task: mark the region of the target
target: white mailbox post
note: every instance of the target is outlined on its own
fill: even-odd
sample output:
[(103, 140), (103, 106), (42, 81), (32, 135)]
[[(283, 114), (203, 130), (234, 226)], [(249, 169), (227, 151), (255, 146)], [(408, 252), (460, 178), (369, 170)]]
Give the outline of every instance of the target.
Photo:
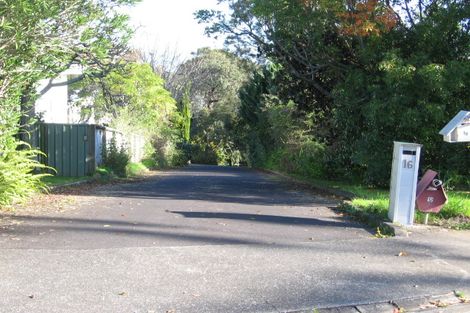
[(394, 147), (392, 168), (390, 190), (390, 204), (388, 216), (394, 223), (396, 222), (405, 225), (412, 225), (414, 221), (415, 207), (416, 193), (420, 155), (422, 145), (412, 143), (394, 142)]
[(443, 135), (444, 141), (452, 143), (461, 142), (470, 142), (470, 111), (460, 111), (440, 132), (441, 135)]

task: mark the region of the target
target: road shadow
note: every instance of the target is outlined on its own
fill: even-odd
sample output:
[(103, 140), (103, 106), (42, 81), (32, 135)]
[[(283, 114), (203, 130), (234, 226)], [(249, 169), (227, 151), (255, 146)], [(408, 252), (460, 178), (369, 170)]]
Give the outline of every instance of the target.
[(186, 218), (207, 219), (222, 219), (242, 221), (248, 221), (257, 223), (266, 223), (282, 225), (316, 226), (327, 227), (348, 227), (365, 229), (365, 226), (343, 219), (345, 218), (338, 218), (338, 221), (325, 220), (314, 218), (294, 217), (278, 215), (251, 214), (239, 213), (208, 212), (180, 211), (170, 211), (168, 212), (181, 215)]
[[(272, 175), (268, 175), (257, 171), (245, 168), (220, 167), (212, 166), (192, 166), (168, 172), (163, 175), (137, 183), (85, 187), (85, 192), (81, 194), (90, 196), (124, 198), (149, 199), (187, 200), (223, 203), (233, 203), (251, 205), (274, 206), (332, 206), (338, 201), (314, 195), (305, 189)], [(57, 190), (57, 193), (75, 195), (74, 188)]]

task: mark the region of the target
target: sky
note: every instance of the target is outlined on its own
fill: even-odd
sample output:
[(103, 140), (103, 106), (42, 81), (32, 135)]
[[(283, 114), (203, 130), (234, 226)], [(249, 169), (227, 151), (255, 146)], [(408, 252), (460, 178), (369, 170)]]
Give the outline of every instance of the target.
[(132, 44), (135, 48), (150, 50), (155, 50), (162, 54), (164, 50), (169, 49), (171, 51), (177, 50), (183, 59), (187, 59), (191, 57), (191, 53), (202, 47), (223, 48), (223, 39), (217, 40), (211, 39), (204, 35), (204, 25), (198, 23), (194, 18), (193, 13), (199, 9), (212, 9), (223, 10), (222, 6), (217, 4), (217, 0), (144, 0), (127, 11), (131, 18), (131, 25), (137, 28)]

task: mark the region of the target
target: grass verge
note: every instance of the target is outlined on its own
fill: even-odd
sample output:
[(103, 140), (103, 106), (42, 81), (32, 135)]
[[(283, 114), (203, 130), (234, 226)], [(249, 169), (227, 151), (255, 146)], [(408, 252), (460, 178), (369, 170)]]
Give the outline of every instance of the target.
[(48, 187), (53, 187), (65, 185), (82, 182), (89, 181), (93, 178), (88, 176), (76, 177), (68, 177), (50, 176), (46, 176), (41, 179)]
[[(106, 167), (97, 168), (94, 176), (70, 177), (50, 176), (46, 176), (41, 179), (48, 187), (52, 187), (63, 186), (83, 182), (96, 181), (105, 182), (118, 179), (111, 169)], [(150, 170), (142, 163), (129, 163), (126, 167), (126, 177), (120, 178), (125, 180), (127, 177), (132, 178), (138, 177), (144, 174)]]
[(138, 163), (129, 163), (126, 167), (126, 173), (128, 177), (134, 177), (142, 175), (150, 170), (149, 169), (146, 165), (140, 162)]
[[(343, 182), (323, 180), (307, 178), (300, 176), (293, 176), (307, 183), (315, 188), (324, 189), (328, 189), (347, 193), (349, 200), (343, 202), (339, 208), (356, 219), (373, 227), (380, 227), (381, 223), (388, 220), (389, 196), (389, 190), (368, 187), (362, 185)], [(430, 214), (429, 224), (441, 226), (456, 229), (470, 229), (470, 191), (458, 191), (452, 190), (447, 192), (449, 200), (440, 213), (436, 214)], [(423, 223), (425, 214), (416, 211), (415, 223)]]

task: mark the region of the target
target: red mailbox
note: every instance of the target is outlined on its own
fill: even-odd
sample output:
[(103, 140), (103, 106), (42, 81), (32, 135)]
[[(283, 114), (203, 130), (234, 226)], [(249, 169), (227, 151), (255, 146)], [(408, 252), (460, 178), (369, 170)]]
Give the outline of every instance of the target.
[(416, 202), (417, 207), (421, 212), (428, 213), (438, 213), (447, 202), (448, 198), (443, 188), (441, 181), (437, 179), (438, 173), (432, 170), (428, 170), (419, 182), (417, 187)]

